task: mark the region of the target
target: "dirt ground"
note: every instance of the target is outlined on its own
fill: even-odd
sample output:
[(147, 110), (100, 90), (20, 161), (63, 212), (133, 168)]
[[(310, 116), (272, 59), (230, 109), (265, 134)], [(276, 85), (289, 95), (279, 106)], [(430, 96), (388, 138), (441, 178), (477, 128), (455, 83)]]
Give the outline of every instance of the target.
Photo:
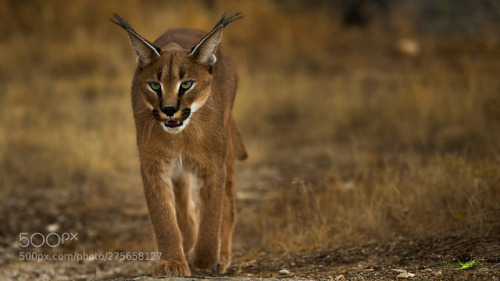
[[(425, 280), (497, 280), (500, 272), (498, 239), (490, 239), (486, 240), (458, 237), (443, 237), (421, 240), (403, 240), (384, 243), (376, 243), (336, 249), (312, 254), (302, 255), (285, 256), (280, 259), (265, 259), (241, 266), (240, 272), (248, 272), (254, 276), (273, 277), (280, 277), (280, 269), (286, 269), (291, 272), (285, 277), (304, 279), (365, 280), (394, 280), (395, 278)], [(443, 260), (453, 261), (457, 256), (464, 260), (470, 260), (474, 257), (481, 262), (482, 266), (461, 271), (457, 266), (443, 264)]]
[[(202, 277), (213, 279), (228, 278), (251, 279), (350, 280), (390, 280), (401, 279), (424, 280), (498, 280), (500, 273), (500, 229), (491, 229), (488, 238), (480, 238), (467, 235), (444, 235), (418, 239), (402, 238), (356, 245), (352, 244), (329, 249), (312, 249), (286, 253), (262, 249), (252, 250), (252, 237), (246, 237), (244, 216), (236, 229), (232, 265), (224, 276), (214, 276), (208, 272), (192, 272), (195, 280)], [(17, 238), (1, 240), (0, 280), (121, 280), (135, 278), (150, 280), (154, 261), (138, 261), (114, 259), (103, 260), (97, 256), (79, 261), (50, 261), (44, 260), (46, 254), (61, 253), (94, 253), (85, 249), (101, 248), (112, 249), (113, 242), (121, 245), (121, 249), (126, 248), (126, 243), (142, 241), (142, 249), (154, 249), (147, 213), (143, 201), (133, 199), (142, 196), (139, 189), (124, 197), (124, 207), (106, 206), (87, 210), (85, 215), (77, 211), (79, 207), (72, 194), (66, 194), (65, 199), (48, 208), (43, 202), (51, 197), (56, 190), (31, 195), (15, 201), (10, 200), (2, 205), (2, 214), (9, 216), (11, 224), (17, 217), (20, 227), (39, 229), (55, 215), (56, 209), (76, 209), (57, 222), (62, 229), (69, 229), (76, 221), (81, 222), (79, 233), (85, 233), (78, 242), (69, 242), (64, 247), (52, 252), (47, 247), (35, 248), (22, 248)], [(259, 210), (266, 201), (273, 200), (272, 192), (263, 186), (283, 186), (289, 180), (282, 167), (273, 169), (271, 165), (257, 168), (251, 162), (239, 164), (236, 179), (239, 183), (237, 199), (240, 216), (249, 210)], [(19, 255), (24, 252), (35, 252), (42, 261), (22, 261)], [(40, 214), (31, 221), (22, 220), (26, 206), (31, 206), (29, 213)], [(458, 261), (466, 262), (474, 260), (478, 262), (475, 266), (461, 270)], [(297, 174), (292, 165), (288, 167), (290, 174)], [(99, 232), (90, 237), (89, 228)], [(310, 153), (313, 149), (304, 149)], [(306, 158), (312, 155), (301, 155)]]
[[(500, 256), (499, 237), (484, 239), (451, 236), (420, 240), (402, 240), (340, 248), (313, 253), (278, 256), (265, 255), (249, 261), (244, 261), (236, 255), (233, 264), (224, 276), (203, 275), (203, 277), (212, 279), (227, 278), (247, 278), (252, 280), (265, 278), (278, 279), (325, 280), (390, 280), (401, 279), (424, 280), (498, 280), (500, 273)], [(94, 279), (121, 280), (142, 277), (147, 280), (153, 266), (153, 262), (111, 261), (56, 262), (25, 262), (10, 260), (3, 263), (0, 275), (1, 280), (85, 280)], [(481, 265), (461, 270), (455, 257), (459, 257), (463, 261), (468, 261), (474, 258)]]

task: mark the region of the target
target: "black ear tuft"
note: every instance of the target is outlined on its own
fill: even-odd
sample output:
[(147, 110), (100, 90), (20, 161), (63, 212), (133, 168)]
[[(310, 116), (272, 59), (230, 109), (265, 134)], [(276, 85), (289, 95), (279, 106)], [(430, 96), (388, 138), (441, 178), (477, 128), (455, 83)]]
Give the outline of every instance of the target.
[(111, 19), (109, 20), (121, 27), (125, 30), (127, 31), (130, 30), (135, 32), (132, 27), (128, 24), (128, 22), (116, 13), (113, 13), (113, 19)]
[(228, 17), (227, 16), (227, 12), (226, 12), (215, 26), (214, 29), (220, 25), (222, 25), (223, 28), (230, 23), (240, 19), (244, 17), (242, 15), (241, 17), (241, 12), (237, 12)]
[(219, 45), (222, 34), (223, 28), (230, 23), (237, 20), (242, 18), (239, 12), (227, 17), (226, 12), (212, 30), (205, 37), (201, 39), (199, 43), (194, 46), (191, 50), (191, 55), (196, 58), (197, 61), (202, 64), (207, 64), (212, 66), (215, 64), (216, 60), (215, 54)]
[(139, 58), (139, 64), (143, 65), (148, 63), (155, 57), (160, 56), (161, 49), (157, 47), (153, 44), (139, 35), (129, 24), (126, 20), (121, 17), (116, 13), (113, 13), (114, 19), (109, 19), (114, 23), (121, 27), (128, 33), (130, 41), (137, 54)]

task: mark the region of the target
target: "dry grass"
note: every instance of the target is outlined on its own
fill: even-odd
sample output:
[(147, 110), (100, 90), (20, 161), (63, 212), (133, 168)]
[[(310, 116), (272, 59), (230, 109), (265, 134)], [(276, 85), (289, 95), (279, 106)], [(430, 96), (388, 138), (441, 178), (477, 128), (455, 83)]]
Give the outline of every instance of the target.
[(405, 154), (403, 159), (366, 159), (362, 162), (352, 164), (339, 171), (329, 171), (327, 183), (318, 184), (297, 178), (288, 185), (286, 190), (281, 190), (278, 198), (264, 205), (258, 219), (252, 218), (260, 222), (259, 227), (263, 249), (274, 251), (289, 252), (340, 247), (355, 243), (384, 241), (401, 238), (426, 238), (431, 236), (464, 235), (476, 235), (483, 237), (496, 234), (498, 230), (498, 191), (495, 186), (498, 182), (498, 163), (486, 163), (479, 161), (467, 162), (452, 155), (441, 158), (433, 158), (423, 162), (420, 157)]
[[(376, 24), (364, 29), (343, 29), (331, 7), (279, 6), (268, 1), (229, 4), (224, 1), (212, 1), (213, 5), (201, 4), (195, 1), (151, 2), (144, 4), (140, 1), (54, 1), (49, 5), (42, 1), (2, 1), (0, 5), (2, 43), (0, 49), (0, 191), (5, 202), (49, 190), (70, 192), (69, 198), (56, 196), (47, 205), (64, 200), (81, 216), (101, 210), (120, 209), (122, 200), (129, 206), (145, 207), (137, 197), (141, 191), (129, 90), (135, 59), (124, 33), (107, 21), (113, 11), (120, 13), (146, 38), (154, 39), (168, 27), (186, 26), (208, 29), (225, 10), (241, 10), (246, 18), (228, 28), (223, 40), (237, 62), (241, 82), (234, 114), (249, 149), (251, 159), (240, 166), (246, 169), (270, 168), (277, 169), (282, 178), (267, 183), (272, 189), (264, 196), (278, 199), (251, 204), (252, 208), (241, 208), (236, 240), (237, 253), (251, 248), (273, 252), (306, 250), (401, 237), (424, 237), (449, 233), (488, 237), (499, 225), (500, 203), (500, 79), (500, 58), (498, 36), (486, 28), (479, 35), (442, 38), (418, 33), (408, 17), (392, 16), (391, 30)], [(413, 35), (420, 42), (422, 53), (411, 59), (398, 54), (396, 48), (398, 38)], [(105, 226), (93, 230), (88, 243), (119, 249)], [(11, 228), (0, 232), (3, 236), (14, 237), (26, 226), (10, 221)], [(35, 231), (51, 221), (29, 226)], [(145, 247), (140, 242), (120, 248)], [(70, 212), (67, 206), (58, 212)]]

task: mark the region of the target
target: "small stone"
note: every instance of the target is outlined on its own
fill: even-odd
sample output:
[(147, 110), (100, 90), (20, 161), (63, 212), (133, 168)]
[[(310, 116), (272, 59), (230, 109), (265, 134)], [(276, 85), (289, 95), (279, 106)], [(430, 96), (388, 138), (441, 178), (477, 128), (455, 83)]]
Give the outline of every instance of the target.
[(279, 274), (286, 275), (290, 274), (290, 271), (286, 269), (283, 269), (279, 271)]
[(55, 223), (54, 224), (50, 224), (46, 226), (47, 231), (53, 233), (59, 230), (60, 226), (59, 224)]
[(403, 269), (393, 269), (393, 271), (400, 273), (406, 273), (407, 271)]
[(344, 275), (340, 274), (341, 275), (337, 275), (335, 278), (336, 281), (342, 280), (346, 280), (345, 279)]
[(402, 272), (404, 273), (400, 273), (397, 277), (398, 278), (406, 279), (407, 278), (412, 278), (416, 275), (415, 274), (408, 272)]

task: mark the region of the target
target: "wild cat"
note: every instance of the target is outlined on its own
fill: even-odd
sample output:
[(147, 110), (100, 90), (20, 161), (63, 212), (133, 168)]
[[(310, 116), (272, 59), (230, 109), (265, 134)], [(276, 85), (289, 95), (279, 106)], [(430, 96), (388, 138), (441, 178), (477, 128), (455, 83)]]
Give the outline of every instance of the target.
[(142, 37), (122, 18), (115, 13), (112, 21), (127, 31), (130, 41), (138, 56), (138, 63), (132, 82), (132, 102), (136, 128), (141, 170), (145, 195), (161, 259), (154, 269), (154, 276), (190, 276), (190, 268), (210, 269), (219, 274), (224, 273), (231, 261), (231, 243), (235, 220), (235, 201), (233, 185), (235, 157), (245, 159), (247, 154), (231, 113), (237, 87), (238, 76), (233, 62), (220, 43), (223, 30), (228, 24), (241, 18), (240, 12), (229, 16), (224, 15), (210, 32), (194, 29), (170, 29), (152, 43)]

